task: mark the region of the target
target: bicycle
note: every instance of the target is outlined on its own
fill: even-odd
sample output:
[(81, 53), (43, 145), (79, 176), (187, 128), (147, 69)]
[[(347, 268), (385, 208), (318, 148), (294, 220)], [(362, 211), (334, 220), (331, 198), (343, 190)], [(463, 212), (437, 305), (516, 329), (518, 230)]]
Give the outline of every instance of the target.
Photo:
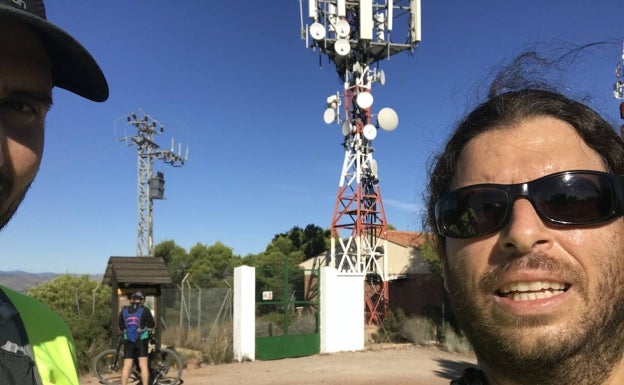
[[(182, 376), (183, 365), (182, 360), (176, 352), (167, 348), (156, 349), (156, 340), (150, 332), (149, 343), (150, 347), (148, 355), (148, 368), (150, 372), (149, 381), (149, 385), (177, 385), (182, 384), (181, 376)], [(117, 385), (121, 384), (121, 374), (124, 358), (124, 339), (120, 338), (119, 343), (116, 349), (108, 349), (101, 352), (92, 359), (91, 366), (94, 375), (97, 377), (101, 384), (108, 385)], [(137, 385), (141, 384), (141, 380), (140, 371), (137, 358), (135, 359), (128, 383)]]

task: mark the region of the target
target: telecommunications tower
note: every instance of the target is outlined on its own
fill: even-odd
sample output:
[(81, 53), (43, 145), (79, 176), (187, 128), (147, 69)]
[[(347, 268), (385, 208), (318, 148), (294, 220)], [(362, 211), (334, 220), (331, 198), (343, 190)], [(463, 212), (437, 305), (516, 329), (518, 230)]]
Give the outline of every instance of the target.
[[(621, 101), (619, 107), (620, 112), (620, 116), (624, 121), (624, 42), (623, 44), (622, 55), (616, 66), (615, 74), (617, 79), (614, 85), (614, 97)], [(624, 136), (624, 124), (620, 127), (621, 135)]]
[(181, 154), (182, 150), (181, 144), (178, 144), (178, 152), (174, 153), (174, 141), (171, 142), (171, 150), (161, 150), (159, 145), (154, 140), (154, 135), (164, 133), (164, 126), (140, 109), (138, 113), (133, 113), (127, 116), (127, 123), (133, 125), (137, 130), (137, 135), (123, 137), (118, 140), (125, 142), (128, 146), (133, 145), (137, 146), (138, 196), (138, 227), (136, 256), (153, 256), (153, 199), (164, 199), (164, 173), (158, 172), (154, 176), (153, 167), (153, 160), (159, 159), (175, 167), (182, 167), (188, 158), (188, 147), (183, 158)]
[[(394, 130), (398, 124), (398, 116), (392, 108), (382, 108), (375, 114), (372, 108), (373, 101), (372, 86), (377, 83), (384, 85), (386, 78), (379, 66), (381, 60), (404, 51), (412, 52), (421, 40), (420, 0), (308, 0), (307, 22), (304, 22), (304, 8), (300, 0), (301, 26), (301, 36), (308, 48), (318, 51), (320, 57), (325, 54), (335, 67), (345, 89), (327, 97), (324, 121), (328, 124), (336, 123), (341, 129), (345, 153), (331, 225), (331, 239), (330, 264), (342, 274), (364, 274), (368, 283), (365, 297), (366, 323), (379, 323), (389, 304), (387, 265), (388, 261), (386, 237), (387, 224), (380, 191), (377, 164), (374, 158), (372, 142), (376, 137), (378, 128), (388, 131)], [(344, 117), (340, 111), (340, 106), (344, 106)]]

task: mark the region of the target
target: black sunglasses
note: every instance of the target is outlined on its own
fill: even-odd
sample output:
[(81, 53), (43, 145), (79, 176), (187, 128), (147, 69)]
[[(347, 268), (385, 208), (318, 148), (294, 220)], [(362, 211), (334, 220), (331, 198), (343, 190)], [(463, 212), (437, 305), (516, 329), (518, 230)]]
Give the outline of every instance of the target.
[(514, 201), (522, 197), (528, 199), (541, 219), (546, 223), (563, 226), (584, 226), (606, 221), (624, 215), (623, 191), (624, 183), (622, 177), (608, 173), (596, 171), (574, 170), (550, 174), (529, 182), (514, 184), (480, 184), (463, 187), (442, 196), (435, 206), (435, 217), (437, 229), (441, 235), (452, 238), (472, 238), (492, 233), (501, 229), (509, 219)]

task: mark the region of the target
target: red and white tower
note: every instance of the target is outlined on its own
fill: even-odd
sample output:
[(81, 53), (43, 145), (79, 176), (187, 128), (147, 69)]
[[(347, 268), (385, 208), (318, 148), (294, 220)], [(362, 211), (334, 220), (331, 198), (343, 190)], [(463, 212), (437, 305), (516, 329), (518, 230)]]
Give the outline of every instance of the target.
[[(345, 153), (331, 225), (331, 255), (330, 264), (343, 274), (365, 274), (367, 284), (365, 294), (366, 323), (379, 323), (389, 305), (388, 286), (388, 250), (385, 239), (388, 226), (382, 200), (376, 161), (373, 157), (374, 149), (372, 143), (376, 137), (378, 128), (388, 131), (394, 130), (398, 124), (398, 115), (390, 108), (383, 108), (375, 114), (372, 106), (374, 101), (372, 90), (374, 84), (385, 84), (385, 74), (379, 67), (379, 61), (402, 51), (412, 51), (420, 41), (420, 0), (361, 0), (357, 1), (335, 0), (308, 0), (309, 25), (304, 25), (302, 8), (302, 36), (308, 47), (328, 56), (335, 66), (338, 74), (344, 85), (343, 94), (338, 93), (327, 98), (327, 109), (324, 114), (324, 119), (327, 124), (335, 123), (341, 126)], [(400, 42), (391, 41), (393, 36), (400, 36)], [(341, 117), (341, 105), (344, 105), (344, 117)]]

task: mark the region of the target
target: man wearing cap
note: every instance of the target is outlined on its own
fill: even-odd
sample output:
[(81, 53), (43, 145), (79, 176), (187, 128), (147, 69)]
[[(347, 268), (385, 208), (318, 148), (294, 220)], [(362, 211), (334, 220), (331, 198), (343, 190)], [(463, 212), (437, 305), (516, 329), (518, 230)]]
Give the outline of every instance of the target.
[[(45, 117), (52, 104), (52, 87), (58, 86), (91, 100), (101, 102), (108, 98), (108, 86), (105, 78), (97, 63), (81, 44), (65, 32), (47, 21), (43, 2), (39, 0), (0, 0), (0, 229), (8, 222), (24, 197), (38, 170), (43, 150)], [(73, 342), (69, 329), (58, 315), (39, 302), (0, 286), (0, 384), (33, 385), (61, 384), (78, 385)]]
[[(131, 295), (131, 304), (123, 308), (119, 315), (119, 329), (123, 331), (123, 336), (125, 340), (124, 361), (122, 371), (122, 385), (127, 385), (132, 366), (135, 358), (139, 358), (138, 359), (143, 384), (148, 384), (149, 375), (148, 366), (148, 348), (149, 334), (148, 329), (155, 327), (155, 322), (152, 314), (149, 308), (144, 305), (145, 298), (141, 291), (137, 291)], [(130, 335), (131, 324), (135, 325), (132, 331), (134, 335)]]

